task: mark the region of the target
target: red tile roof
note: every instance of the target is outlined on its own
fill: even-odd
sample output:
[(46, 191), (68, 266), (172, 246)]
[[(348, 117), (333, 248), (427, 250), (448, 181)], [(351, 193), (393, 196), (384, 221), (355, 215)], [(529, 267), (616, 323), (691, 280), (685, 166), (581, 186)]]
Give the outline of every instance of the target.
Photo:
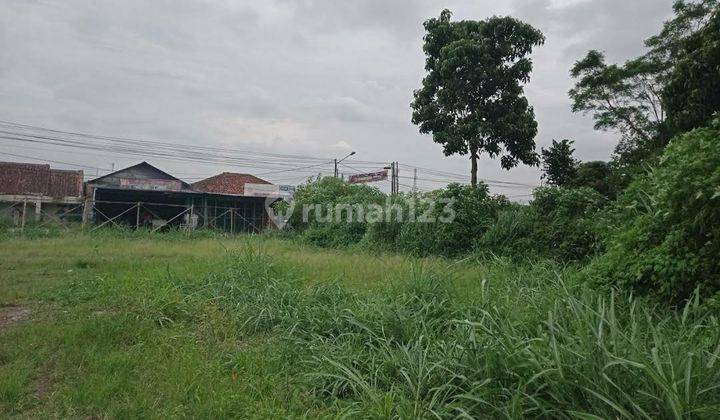
[(6, 162), (0, 162), (0, 194), (27, 195), (38, 195), (58, 197), (64, 196), (81, 197), (83, 192), (83, 171), (60, 170), (52, 169), (46, 164), (41, 164)]
[(272, 184), (269, 182), (259, 178), (254, 175), (228, 172), (224, 172), (218, 175), (196, 182), (192, 184), (193, 189), (203, 192), (222, 194), (239, 195), (244, 195), (244, 187), (246, 183), (263, 184)]
[(83, 171), (79, 170), (68, 170), (50, 169), (50, 175), (48, 195), (55, 197), (79, 197), (83, 195)]

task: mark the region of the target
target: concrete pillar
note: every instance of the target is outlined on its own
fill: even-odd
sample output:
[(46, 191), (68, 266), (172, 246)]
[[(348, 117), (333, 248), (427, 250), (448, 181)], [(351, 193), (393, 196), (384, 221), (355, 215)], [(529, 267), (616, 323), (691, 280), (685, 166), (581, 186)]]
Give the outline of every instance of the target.
[(35, 209), (34, 216), (34, 220), (37, 222), (41, 220), (42, 204), (41, 200), (39, 198), (35, 203)]
[(87, 187), (85, 197), (83, 208), (82, 217), (82, 224), (84, 225), (93, 220), (94, 216), (93, 208), (94, 204), (95, 194), (95, 188), (91, 187)]

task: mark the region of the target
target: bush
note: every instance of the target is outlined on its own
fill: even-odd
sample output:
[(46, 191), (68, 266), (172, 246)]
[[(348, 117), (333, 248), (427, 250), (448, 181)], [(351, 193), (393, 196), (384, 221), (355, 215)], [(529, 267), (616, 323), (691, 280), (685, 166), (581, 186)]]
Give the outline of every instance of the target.
[[(289, 228), (302, 233), (302, 237), (311, 243), (321, 246), (343, 246), (359, 242), (366, 233), (367, 225), (363, 220), (358, 220), (358, 211), (366, 211), (369, 205), (374, 204), (378, 205), (384, 203), (385, 195), (376, 188), (357, 184), (351, 184), (339, 179), (328, 177), (317, 179), (297, 189), (295, 196), (295, 209), (288, 221)], [(337, 206), (347, 204), (353, 206), (336, 213)]]
[(690, 296), (698, 286), (708, 295), (720, 291), (720, 187), (720, 121), (711, 128), (698, 129), (673, 139), (663, 155), (657, 168), (632, 183), (619, 199), (616, 211), (617, 224), (610, 240), (608, 250), (589, 270), (606, 283), (629, 287), (641, 294), (652, 293), (672, 303), (679, 303)]
[(582, 187), (590, 187), (606, 197), (613, 199), (616, 197), (615, 175), (611, 164), (603, 161), (590, 161), (579, 164), (568, 184), (568, 186), (577, 188)]
[(479, 241), (479, 252), (484, 253), (493, 253), (512, 257), (543, 256), (554, 258), (561, 261), (576, 261), (585, 259), (597, 253), (601, 244), (600, 215), (608, 200), (592, 188), (571, 188), (543, 187), (535, 190), (534, 199), (529, 206), (516, 206), (501, 214), (497, 221)]
[[(501, 196), (490, 196), (488, 185), (481, 183), (475, 187), (451, 184), (447, 188), (424, 194), (402, 195), (394, 198), (390, 203), (398, 207), (390, 210), (385, 209), (387, 214), (382, 223), (371, 224), (365, 241), (387, 246), (389, 244), (393, 249), (417, 255), (439, 254), (452, 256), (470, 251), (478, 239), (492, 226), (501, 210), (509, 206), (508, 200)], [(407, 215), (413, 211), (416, 217), (409, 221)], [(402, 217), (397, 217), (400, 212)]]
[(499, 213), (497, 220), (483, 236), (478, 243), (478, 251), (482, 254), (500, 255), (510, 257), (520, 257), (524, 258), (544, 255), (544, 250), (534, 234), (538, 218), (534, 209), (526, 205), (516, 204)]

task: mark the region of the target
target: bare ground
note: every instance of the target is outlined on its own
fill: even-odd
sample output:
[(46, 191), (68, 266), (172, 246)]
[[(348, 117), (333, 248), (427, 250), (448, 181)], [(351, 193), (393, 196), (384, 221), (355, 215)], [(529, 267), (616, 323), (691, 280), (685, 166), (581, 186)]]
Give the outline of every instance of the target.
[(25, 306), (13, 305), (13, 306), (0, 307), (0, 331), (13, 326), (21, 322), (25, 321), (29, 319), (32, 313), (31, 309)]

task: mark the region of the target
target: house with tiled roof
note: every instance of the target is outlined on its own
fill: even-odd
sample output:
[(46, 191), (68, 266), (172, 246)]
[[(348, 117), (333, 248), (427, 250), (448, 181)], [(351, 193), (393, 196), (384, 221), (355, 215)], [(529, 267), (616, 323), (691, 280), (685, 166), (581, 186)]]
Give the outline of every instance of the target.
[(266, 208), (266, 196), (247, 190), (246, 186), (273, 185), (268, 182), (252, 175), (225, 172), (198, 182), (190, 184), (146, 162), (142, 162), (86, 182), (86, 198), (95, 205), (89, 207), (85, 218), (98, 224), (107, 223), (122, 224), (139, 227), (182, 227), (197, 228), (202, 227), (215, 228), (235, 233), (244, 232), (258, 232), (268, 226), (269, 220)]
[(20, 163), (14, 162), (0, 162), (0, 217), (10, 219), (16, 224), (20, 224), (24, 221), (39, 220), (47, 218), (61, 220), (79, 218), (82, 212), (83, 194), (83, 171), (54, 169), (47, 164)]
[(236, 195), (242, 196), (246, 195), (245, 184), (259, 184), (272, 185), (267, 181), (250, 174), (225, 172), (222, 173), (205, 179), (192, 184), (192, 188), (198, 191), (209, 193)]

